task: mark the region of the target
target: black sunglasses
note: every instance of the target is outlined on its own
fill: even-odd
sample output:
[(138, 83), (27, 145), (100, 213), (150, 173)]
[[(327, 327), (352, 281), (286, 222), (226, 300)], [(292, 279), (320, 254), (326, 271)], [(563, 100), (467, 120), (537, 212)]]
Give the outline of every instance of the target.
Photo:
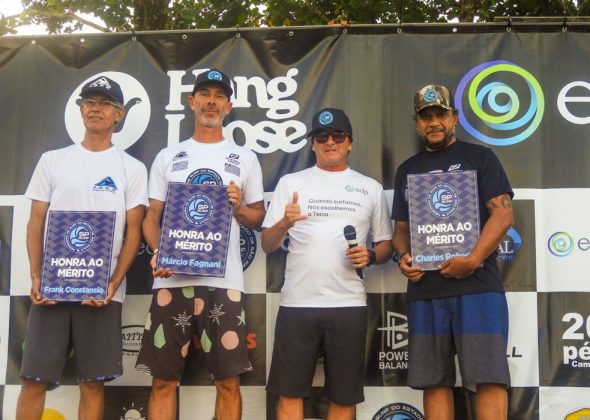
[(336, 144), (340, 144), (344, 142), (348, 136), (348, 134), (344, 132), (323, 132), (314, 136), (313, 138), (316, 143), (323, 144), (327, 142), (329, 138), (330, 136)]

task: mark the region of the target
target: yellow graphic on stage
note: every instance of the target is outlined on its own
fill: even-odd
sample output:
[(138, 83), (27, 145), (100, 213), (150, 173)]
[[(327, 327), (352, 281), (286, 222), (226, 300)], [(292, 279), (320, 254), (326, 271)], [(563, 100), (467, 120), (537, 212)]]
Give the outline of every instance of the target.
[(566, 416), (564, 420), (590, 420), (590, 408), (583, 408), (571, 413)]
[(43, 412), (41, 419), (42, 420), (66, 420), (66, 417), (62, 414), (56, 410), (50, 408), (46, 408)]

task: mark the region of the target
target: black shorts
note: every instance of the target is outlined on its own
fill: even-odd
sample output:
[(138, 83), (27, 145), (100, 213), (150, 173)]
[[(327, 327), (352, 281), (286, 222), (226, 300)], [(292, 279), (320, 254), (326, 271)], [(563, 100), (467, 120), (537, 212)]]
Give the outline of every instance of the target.
[(246, 334), (246, 325), (242, 293), (236, 290), (198, 286), (191, 286), (180, 288), (164, 288), (154, 290), (150, 310), (148, 314), (142, 341), (142, 345), (136, 365), (137, 370), (161, 379), (170, 380), (178, 380), (182, 377), (189, 348), (193, 339), (200, 343), (200, 347), (206, 356), (208, 368), (215, 380), (237, 376), (252, 370), (247, 351)]
[(74, 303), (60, 303), (50, 306), (42, 306), (32, 305), (29, 314), (20, 376), (23, 378), (48, 383), (48, 389), (56, 388), (59, 384), (64, 366), (69, 353), (73, 348), (75, 363), (75, 373), (77, 381), (108, 381), (122, 375), (122, 341), (121, 318), (122, 304), (114, 301), (101, 308), (96, 308)]
[(324, 354), (325, 390), (330, 401), (340, 405), (353, 405), (364, 401), (364, 363), (367, 323), (367, 307), (321, 308), (281, 307), (278, 312), (275, 330), (275, 339), (267, 390), (272, 393), (287, 397), (298, 398), (309, 397), (319, 353)]

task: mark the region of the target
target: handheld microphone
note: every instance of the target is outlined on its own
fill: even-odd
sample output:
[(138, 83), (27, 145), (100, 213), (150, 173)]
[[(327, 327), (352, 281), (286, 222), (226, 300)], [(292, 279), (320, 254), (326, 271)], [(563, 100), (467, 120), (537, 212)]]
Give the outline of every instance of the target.
[[(346, 225), (344, 228), (343, 232), (349, 248), (352, 248), (358, 245), (358, 243), (356, 237), (356, 232), (355, 228), (351, 225)], [(356, 268), (356, 272), (360, 279), (364, 279), (363, 273), (362, 269), (358, 268)]]

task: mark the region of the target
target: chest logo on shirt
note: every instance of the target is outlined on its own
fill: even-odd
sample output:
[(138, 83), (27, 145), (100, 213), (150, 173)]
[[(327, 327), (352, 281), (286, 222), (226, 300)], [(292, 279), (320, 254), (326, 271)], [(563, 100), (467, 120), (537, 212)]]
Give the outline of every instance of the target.
[(176, 160), (174, 161), (181, 159), (188, 158), (188, 152), (186, 151), (180, 151), (174, 156), (173, 160)]
[(187, 178), (186, 182), (192, 184), (215, 185), (223, 185), (223, 181), (220, 175), (215, 171), (211, 169), (207, 168), (201, 168), (192, 172)]
[(110, 176), (107, 176), (94, 185), (93, 188), (94, 191), (109, 191), (114, 193), (117, 189), (116, 183), (114, 181)]
[(350, 192), (355, 192), (360, 193), (364, 195), (368, 195), (368, 191), (362, 187), (357, 187), (350, 185), (346, 185), (345, 187), (345, 191)]
[(461, 166), (461, 164), (455, 164), (450, 166), (449, 167), (447, 171), (447, 172), (458, 171), (460, 170)]
[(239, 159), (239, 155), (234, 153), (230, 153), (225, 159), (226, 160), (225, 167), (225, 172), (227, 172), (235, 175), (239, 177), (240, 175), (240, 167), (241, 163)]

